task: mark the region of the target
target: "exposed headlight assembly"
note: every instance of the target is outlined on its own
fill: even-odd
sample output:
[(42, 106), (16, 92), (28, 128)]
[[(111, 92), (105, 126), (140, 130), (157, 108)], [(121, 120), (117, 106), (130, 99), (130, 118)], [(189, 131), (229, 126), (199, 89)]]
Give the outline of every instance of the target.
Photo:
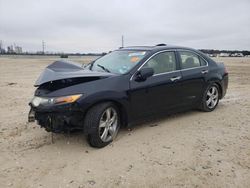
[(38, 107), (40, 105), (46, 106), (47, 105), (59, 104), (63, 104), (72, 103), (79, 99), (82, 95), (83, 94), (78, 94), (76, 95), (64, 96), (60, 97), (46, 98), (39, 97), (35, 96), (32, 100), (31, 103), (34, 107)]

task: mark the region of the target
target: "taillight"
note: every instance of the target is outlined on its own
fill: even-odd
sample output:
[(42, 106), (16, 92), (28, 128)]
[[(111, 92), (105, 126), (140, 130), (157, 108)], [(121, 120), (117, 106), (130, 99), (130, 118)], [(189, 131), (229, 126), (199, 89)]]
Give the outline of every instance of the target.
[(224, 68), (225, 74), (228, 74), (228, 71), (225, 65)]

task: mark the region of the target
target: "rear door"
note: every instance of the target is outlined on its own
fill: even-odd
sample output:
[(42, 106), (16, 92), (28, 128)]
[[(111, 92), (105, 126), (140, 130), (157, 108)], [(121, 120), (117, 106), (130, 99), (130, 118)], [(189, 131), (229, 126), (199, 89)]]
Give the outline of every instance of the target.
[(182, 78), (177, 61), (176, 55), (174, 51), (165, 51), (156, 54), (147, 61), (142, 67), (150, 67), (154, 69), (154, 75), (150, 77), (146, 80), (142, 82), (139, 82), (132, 78), (130, 82), (130, 93), (132, 115), (133, 113), (135, 117), (141, 117), (146, 115), (150, 115), (164, 111), (169, 110), (178, 106), (181, 104), (180, 91), (181, 87), (180, 82)]
[(193, 104), (199, 101), (203, 94), (206, 84), (205, 84), (209, 69), (208, 68), (208, 63), (200, 56), (196, 53), (192, 51), (184, 50), (178, 50), (178, 55), (181, 68), (181, 72), (183, 80), (182, 83), (183, 83), (182, 88), (182, 94), (183, 104)]

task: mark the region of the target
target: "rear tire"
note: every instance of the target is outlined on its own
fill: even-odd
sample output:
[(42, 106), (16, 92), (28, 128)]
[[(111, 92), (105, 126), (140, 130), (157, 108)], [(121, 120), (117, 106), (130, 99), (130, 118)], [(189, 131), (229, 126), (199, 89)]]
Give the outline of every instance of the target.
[(104, 102), (106, 103), (101, 103), (96, 105), (89, 110), (86, 115), (84, 123), (84, 126), (91, 128), (91, 132), (90, 130), (88, 136), (88, 141), (89, 143), (92, 147), (101, 148), (106, 146), (113, 141), (117, 134), (119, 130), (120, 126), (120, 121), (118, 108), (112, 103), (110, 102)]
[(217, 106), (219, 102), (220, 91), (217, 85), (218, 84), (213, 83), (209, 85), (203, 94), (202, 100), (201, 101), (200, 108), (202, 111), (209, 112), (213, 111)]

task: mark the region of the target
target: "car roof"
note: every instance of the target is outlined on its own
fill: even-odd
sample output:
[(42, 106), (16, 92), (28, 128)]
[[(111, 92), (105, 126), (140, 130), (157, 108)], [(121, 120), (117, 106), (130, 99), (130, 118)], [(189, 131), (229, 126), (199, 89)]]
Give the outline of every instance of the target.
[(193, 50), (195, 49), (184, 47), (172, 45), (162, 44), (157, 44), (159, 45), (151, 46), (130, 46), (121, 48), (118, 50), (133, 50), (148, 51), (158, 51), (172, 49), (182, 49)]
[(167, 50), (185, 50), (192, 51), (199, 54), (200, 55), (208, 61), (213, 61), (213, 60), (200, 51), (192, 48), (187, 47), (179, 46), (164, 44), (157, 44), (159, 45), (151, 46), (130, 46), (118, 49), (120, 51), (124, 50), (139, 51), (149, 51), (151, 55), (152, 54), (157, 53), (157, 52)]

